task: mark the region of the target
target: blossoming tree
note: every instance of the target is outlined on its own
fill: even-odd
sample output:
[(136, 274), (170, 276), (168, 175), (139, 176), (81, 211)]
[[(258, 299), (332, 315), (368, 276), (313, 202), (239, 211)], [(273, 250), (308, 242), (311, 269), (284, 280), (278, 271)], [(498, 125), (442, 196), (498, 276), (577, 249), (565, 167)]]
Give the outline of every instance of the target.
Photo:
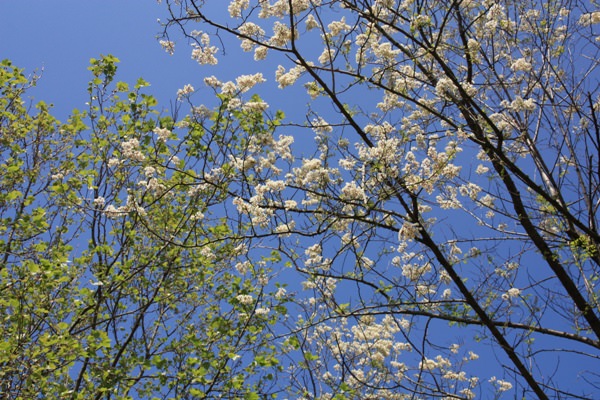
[[(225, 16), (222, 2), (194, 0), (164, 0), (170, 16), (162, 43), (169, 52), (175, 49), (174, 39), (181, 31), (192, 44), (192, 57), (201, 64), (229, 65), (219, 49), (239, 39), (243, 51), (251, 53), (265, 74), (240, 77), (237, 87), (271, 76), (284, 91), (301, 84), (306, 90), (306, 115), (317, 142), (310, 157), (300, 155), (289, 136), (252, 135), (222, 168), (245, 177), (245, 182), (230, 191), (246, 234), (275, 249), (290, 267), (289, 276), (302, 275), (303, 284), (297, 287), (296, 311), (274, 330), (282, 344), (280, 362), (287, 363), (279, 389), (303, 398), (465, 398), (503, 396), (530, 398), (592, 398), (600, 393), (598, 377), (600, 338), (599, 302), (600, 236), (597, 213), (600, 202), (600, 89), (598, 83), (600, 12), (595, 1), (571, 0), (516, 1), (500, 0), (232, 0)], [(227, 98), (235, 85), (209, 78), (206, 83)]]
[[(242, 222), (228, 217), (222, 207), (235, 178), (212, 170), (240, 147), (231, 138), (250, 129), (257, 135), (267, 135), (276, 121), (263, 120), (257, 97), (242, 110), (228, 109), (226, 98), (212, 111), (202, 107), (179, 119), (162, 115), (153, 97), (145, 93), (146, 82), (140, 79), (134, 87), (114, 81), (118, 60), (110, 55), (92, 61), (89, 110), (77, 112), (64, 124), (51, 117), (49, 105), (39, 102), (32, 112), (23, 98), (33, 82), (7, 60), (0, 63), (0, 256), (0, 398), (7, 399), (245, 398), (254, 399), (270, 391), (279, 368), (268, 328), (284, 313), (285, 289), (269, 286), (269, 257), (251, 264), (248, 260), (250, 241), (236, 234)], [(194, 90), (189, 85), (179, 92), (181, 103)]]

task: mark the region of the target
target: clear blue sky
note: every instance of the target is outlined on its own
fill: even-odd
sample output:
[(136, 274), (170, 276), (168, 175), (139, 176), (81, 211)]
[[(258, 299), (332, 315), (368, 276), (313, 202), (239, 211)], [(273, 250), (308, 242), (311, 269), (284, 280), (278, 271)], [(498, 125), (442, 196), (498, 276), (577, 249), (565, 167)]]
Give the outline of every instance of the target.
[(155, 37), (162, 31), (156, 19), (167, 14), (165, 6), (149, 0), (0, 0), (0, 59), (11, 59), (15, 65), (25, 69), (27, 74), (43, 68), (43, 76), (36, 89), (29, 93), (37, 99), (56, 104), (55, 113), (63, 121), (72, 108), (84, 108), (87, 94), (85, 90), (91, 74), (87, 70), (90, 58), (105, 54), (113, 54), (121, 60), (117, 79), (132, 83), (141, 76), (151, 83), (150, 93), (157, 96), (161, 105), (168, 107), (168, 101), (176, 98), (176, 91), (187, 83), (200, 83), (209, 70), (202, 70), (190, 57), (189, 47), (183, 40), (174, 56), (169, 56), (161, 47)]
[[(152, 0), (0, 0), (0, 59), (9, 59), (28, 74), (43, 70), (43, 76), (35, 89), (28, 93), (36, 102), (41, 100), (54, 104), (54, 115), (64, 122), (74, 108), (85, 109), (85, 103), (88, 99), (86, 88), (92, 74), (87, 70), (90, 58), (97, 58), (102, 54), (112, 54), (121, 60), (117, 80), (133, 83), (141, 76), (152, 85), (146, 92), (156, 97), (162, 110), (170, 108), (170, 103), (175, 101), (177, 90), (191, 83), (196, 90), (193, 99), (195, 104), (215, 105), (214, 94), (202, 83), (205, 77), (215, 75), (222, 81), (233, 79), (239, 75), (263, 72), (267, 82), (256, 89), (270, 105), (272, 111), (282, 108), (281, 103), (285, 101), (286, 115), (300, 123), (305, 122), (304, 107), (308, 99), (302, 86), (279, 90), (274, 78), (278, 57), (274, 54), (259, 64), (253, 62), (253, 54), (239, 51), (239, 41), (224, 37), (226, 57), (220, 52), (218, 66), (201, 66), (191, 58), (191, 47), (176, 28), (171, 29), (170, 36), (177, 43), (175, 53), (171, 56), (162, 49), (157, 38), (164, 31), (158, 19), (166, 20), (168, 11), (165, 5)], [(304, 139), (312, 143), (312, 138), (303, 136), (297, 140), (297, 145)], [(204, 6), (213, 7), (227, 6), (224, 2)], [(222, 52), (221, 43), (215, 43)], [(218, 14), (222, 10), (214, 9)]]

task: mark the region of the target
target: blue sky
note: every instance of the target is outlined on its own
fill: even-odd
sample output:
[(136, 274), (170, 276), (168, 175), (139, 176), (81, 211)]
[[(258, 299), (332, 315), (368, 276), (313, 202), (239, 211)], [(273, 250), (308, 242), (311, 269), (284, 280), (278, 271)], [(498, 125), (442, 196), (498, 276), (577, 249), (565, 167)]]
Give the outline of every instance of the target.
[[(267, 82), (255, 90), (270, 104), (273, 112), (280, 108), (277, 104), (285, 101), (286, 115), (301, 123), (305, 122), (304, 107), (309, 99), (302, 87), (278, 90), (274, 75), (277, 64), (283, 60), (272, 53), (268, 60), (257, 64), (253, 60), (253, 53), (240, 52), (238, 40), (223, 37), (223, 43), (214, 42), (220, 49), (218, 56), (220, 60), (218, 66), (201, 66), (191, 58), (191, 47), (176, 28), (170, 30), (170, 39), (176, 41), (176, 52), (171, 56), (161, 48), (157, 37), (164, 31), (159, 20), (165, 21), (168, 14), (166, 6), (153, 0), (63, 0), (56, 1), (38, 0), (0, 0), (0, 59), (11, 59), (16, 66), (25, 69), (26, 74), (43, 71), (43, 77), (29, 94), (36, 102), (41, 100), (54, 104), (54, 115), (62, 121), (66, 120), (73, 108), (84, 109), (87, 96), (86, 88), (92, 74), (87, 70), (90, 58), (97, 58), (102, 54), (112, 54), (121, 60), (117, 80), (134, 83), (140, 76), (152, 85), (146, 92), (158, 98), (160, 108), (168, 109), (175, 100), (177, 90), (191, 83), (196, 90), (193, 100), (194, 104), (214, 105), (213, 94), (203, 83), (205, 76), (216, 75), (221, 81), (230, 80), (242, 74), (250, 74), (263, 71)], [(213, 11), (219, 14), (222, 3), (212, 3), (218, 5)]]
[(166, 15), (166, 8), (154, 1), (142, 0), (67, 0), (53, 1), (31, 0), (0, 0), (0, 55), (0, 59), (11, 59), (15, 65), (25, 69), (27, 74), (43, 69), (43, 77), (30, 95), (55, 105), (55, 113), (63, 121), (72, 108), (83, 108), (87, 97), (86, 88), (91, 74), (87, 70), (90, 58), (105, 54), (113, 54), (121, 60), (117, 79), (132, 83), (141, 76), (152, 84), (149, 92), (158, 97), (160, 103), (165, 106), (176, 97), (176, 91), (191, 80), (202, 81), (198, 76), (201, 72), (199, 67), (190, 57), (190, 52), (185, 43), (181, 43), (181, 49), (171, 57), (162, 49), (155, 37), (162, 31), (157, 18)]

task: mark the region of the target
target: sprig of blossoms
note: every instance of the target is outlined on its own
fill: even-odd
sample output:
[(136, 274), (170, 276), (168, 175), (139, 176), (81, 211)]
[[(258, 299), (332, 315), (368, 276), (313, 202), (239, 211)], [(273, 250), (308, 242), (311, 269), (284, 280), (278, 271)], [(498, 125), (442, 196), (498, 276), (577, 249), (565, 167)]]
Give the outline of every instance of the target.
[(257, 73), (252, 75), (242, 75), (236, 78), (236, 84), (238, 89), (242, 94), (248, 91), (258, 84), (266, 81), (261, 73)]
[(158, 141), (165, 143), (168, 140), (172, 133), (171, 131), (165, 128), (156, 127), (153, 131), (158, 137)]
[(231, 1), (228, 7), (228, 11), (231, 17), (234, 18), (238, 18), (242, 16), (242, 11), (247, 9), (249, 5), (249, 0), (235, 0)]
[(193, 43), (192, 58), (200, 64), (203, 65), (215, 65), (219, 62), (215, 56), (219, 48), (210, 45), (210, 38), (208, 34), (204, 33), (199, 33), (200, 39), (199, 43)]
[(187, 83), (184, 87), (184, 88), (178, 90), (177, 93), (177, 99), (180, 101), (185, 97), (193, 93), (194, 92), (194, 88), (192, 85), (188, 84)]
[(499, 392), (503, 392), (512, 389), (513, 386), (510, 382), (498, 379), (494, 376), (492, 376), (489, 380), (490, 383), (494, 384), (497, 388)]
[(279, 84), (279, 88), (284, 88), (293, 85), (305, 70), (303, 66), (297, 66), (292, 68), (286, 72), (285, 68), (281, 65), (277, 67), (276, 76), (276, 80)]
[(171, 41), (167, 40), (160, 40), (159, 43), (163, 49), (171, 55), (175, 54), (174, 53), (175, 47), (175, 43)]
[(594, 12), (586, 13), (581, 15), (579, 20), (578, 23), (582, 26), (588, 26), (600, 23), (600, 11), (596, 11)]
[(140, 145), (139, 140), (135, 138), (130, 139), (121, 143), (120, 148), (121, 146), (121, 152), (124, 157), (131, 160), (136, 161), (145, 161), (145, 156), (140, 150)]

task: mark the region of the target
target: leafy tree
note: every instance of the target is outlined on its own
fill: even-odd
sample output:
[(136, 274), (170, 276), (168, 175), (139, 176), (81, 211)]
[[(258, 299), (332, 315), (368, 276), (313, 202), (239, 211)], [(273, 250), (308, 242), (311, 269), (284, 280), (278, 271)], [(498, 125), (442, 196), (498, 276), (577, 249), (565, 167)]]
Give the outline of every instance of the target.
[[(201, 107), (179, 120), (162, 114), (154, 97), (145, 93), (146, 82), (140, 78), (134, 86), (114, 81), (118, 60), (113, 55), (91, 60), (88, 111), (75, 111), (65, 124), (52, 117), (50, 106), (41, 102), (30, 108), (23, 97), (35, 82), (8, 61), (0, 63), (0, 151), (2, 155), (0, 193), (0, 391), (2, 399), (13, 399), (256, 398), (270, 392), (279, 368), (269, 328), (285, 311), (283, 291), (269, 284), (269, 256), (253, 264), (248, 259), (250, 241), (236, 234), (242, 222), (229, 217), (223, 203), (238, 178), (220, 167), (240, 148), (249, 129), (256, 135), (267, 135), (278, 121), (268, 121), (254, 109), (235, 110), (227, 105), (239, 93), (223, 96), (214, 111)], [(187, 86), (179, 94), (178, 111), (193, 89)], [(213, 171), (216, 164), (222, 173)]]
[[(162, 45), (172, 52), (179, 27), (192, 45), (192, 57), (201, 64), (227, 63), (217, 45), (231, 52), (235, 39), (267, 69), (271, 68), (280, 87), (303, 85), (306, 91), (306, 125), (314, 130), (315, 149), (289, 147), (291, 139), (267, 137), (264, 147), (251, 142), (226, 165), (246, 180), (231, 190), (247, 236), (264, 239), (294, 268), (281, 281), (305, 281), (294, 286), (297, 320), (287, 320), (275, 329), (283, 343), (281, 363), (289, 362), (280, 384), (289, 395), (313, 399), (370, 398), (489, 398), (506, 394), (516, 398), (596, 398), (600, 393), (598, 351), (600, 347), (598, 205), (600, 201), (600, 143), (598, 65), (600, 11), (595, 1), (573, 0), (516, 1), (426, 0), (232, 0), (226, 17), (214, 1), (165, 0), (170, 15)], [(226, 95), (233, 85), (210, 78), (206, 82)], [(237, 86), (251, 78), (242, 75)]]

